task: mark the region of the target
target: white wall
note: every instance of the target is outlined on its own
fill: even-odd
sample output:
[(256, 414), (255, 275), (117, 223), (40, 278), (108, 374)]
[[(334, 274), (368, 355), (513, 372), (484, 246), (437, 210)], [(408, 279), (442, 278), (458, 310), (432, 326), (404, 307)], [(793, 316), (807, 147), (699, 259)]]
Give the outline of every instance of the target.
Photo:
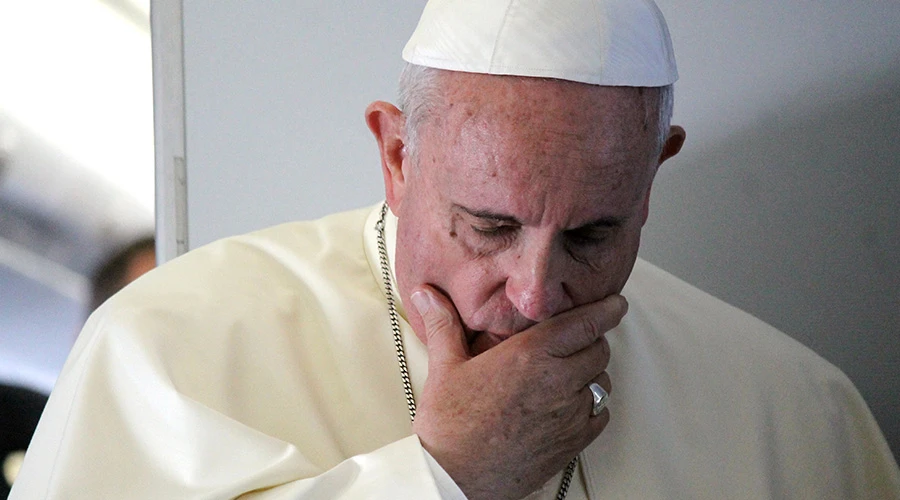
[[(693, 0), (659, 0), (669, 20), (682, 76), (677, 88), (676, 120), (689, 131), (684, 154), (665, 165), (654, 191), (653, 214), (645, 233), (643, 256), (783, 329), (845, 370), (872, 406), (896, 454), (900, 454), (900, 347), (895, 338), (900, 331), (898, 248), (900, 221), (898, 160), (900, 156), (900, 36), (900, 3), (871, 0), (857, 2), (782, 0), (737, 3)], [(423, 1), (303, 1), (254, 4), (233, 0), (184, 2), (185, 113), (190, 246), (275, 223), (372, 203), (382, 197), (378, 158), (362, 117), (364, 107), (373, 99), (393, 100), (400, 52), (418, 17)]]
[(238, 0), (184, 2), (184, 47), (189, 230), (191, 248), (220, 237), (284, 221), (317, 216), (378, 201), (382, 195), (378, 152), (363, 119), (364, 108), (375, 99), (393, 100), (401, 62), (398, 55), (406, 38), (413, 30), (424, 2), (386, 0), (377, 2), (319, 1), (272, 2), (252, 4)]

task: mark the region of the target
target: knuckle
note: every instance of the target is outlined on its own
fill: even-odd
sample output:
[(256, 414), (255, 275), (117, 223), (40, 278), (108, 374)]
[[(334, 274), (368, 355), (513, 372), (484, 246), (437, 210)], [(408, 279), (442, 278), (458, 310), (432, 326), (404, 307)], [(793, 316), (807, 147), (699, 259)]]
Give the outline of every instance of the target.
[(601, 371), (605, 371), (609, 366), (610, 359), (610, 355), (606, 353), (601, 351), (601, 352), (597, 361), (597, 368)]
[(593, 317), (585, 315), (581, 317), (580, 322), (581, 326), (581, 330), (583, 334), (586, 341), (591, 342), (603, 333), (600, 329)]
[(604, 371), (598, 378), (598, 382), (603, 389), (609, 394), (612, 394), (612, 386), (611, 379), (608, 374)]
[(452, 316), (449, 312), (442, 310), (433, 312), (426, 320), (428, 328), (432, 332), (448, 330), (454, 325), (454, 320)]
[(534, 356), (532, 351), (527, 349), (519, 350), (515, 355), (515, 361), (517, 366), (525, 368), (534, 365)]

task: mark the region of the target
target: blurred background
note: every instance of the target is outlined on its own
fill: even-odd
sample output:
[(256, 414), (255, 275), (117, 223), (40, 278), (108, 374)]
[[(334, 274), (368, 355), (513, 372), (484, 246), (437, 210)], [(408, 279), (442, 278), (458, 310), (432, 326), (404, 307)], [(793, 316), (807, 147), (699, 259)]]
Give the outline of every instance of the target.
[(148, 0), (7, 0), (0, 2), (0, 225), (0, 379), (18, 382), (48, 392), (89, 309), (90, 277), (104, 258), (131, 239), (153, 230), (153, 141), (151, 60)]
[[(0, 497), (5, 497), (50, 390), (83, 323), (93, 306), (93, 278), (113, 254), (139, 237), (153, 236), (154, 174), (151, 54), (148, 0), (4, 0), (0, 2), (0, 460), (5, 481), (0, 480)], [(104, 291), (111, 291), (127, 272), (115, 269), (104, 273)]]

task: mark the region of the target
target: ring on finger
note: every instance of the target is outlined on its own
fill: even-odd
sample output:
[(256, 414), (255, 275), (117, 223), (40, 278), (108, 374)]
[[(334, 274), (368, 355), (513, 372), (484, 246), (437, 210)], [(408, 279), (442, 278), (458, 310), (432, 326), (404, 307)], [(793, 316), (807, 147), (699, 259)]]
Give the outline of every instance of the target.
[(592, 382), (587, 386), (591, 392), (593, 397), (593, 403), (591, 411), (591, 416), (597, 416), (607, 405), (609, 398), (609, 393), (596, 382)]

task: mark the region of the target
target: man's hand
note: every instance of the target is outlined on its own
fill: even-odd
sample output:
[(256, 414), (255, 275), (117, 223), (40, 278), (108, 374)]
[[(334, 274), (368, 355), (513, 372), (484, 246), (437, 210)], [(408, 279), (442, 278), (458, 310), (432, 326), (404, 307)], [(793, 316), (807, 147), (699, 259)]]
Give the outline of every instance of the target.
[(517, 499), (525, 496), (545, 483), (600, 434), (610, 420), (608, 409), (591, 418), (592, 396), (587, 384), (596, 381), (609, 392), (612, 388), (605, 370), (609, 361), (609, 346), (603, 334), (617, 325), (627, 310), (627, 302), (619, 294), (568, 311), (527, 329), (474, 358), (469, 355), (465, 335), (457, 313), (450, 300), (427, 285), (414, 291), (412, 299), (425, 324), (430, 371), (418, 405), (413, 429), (426, 449), (456, 482), (469, 499)]

